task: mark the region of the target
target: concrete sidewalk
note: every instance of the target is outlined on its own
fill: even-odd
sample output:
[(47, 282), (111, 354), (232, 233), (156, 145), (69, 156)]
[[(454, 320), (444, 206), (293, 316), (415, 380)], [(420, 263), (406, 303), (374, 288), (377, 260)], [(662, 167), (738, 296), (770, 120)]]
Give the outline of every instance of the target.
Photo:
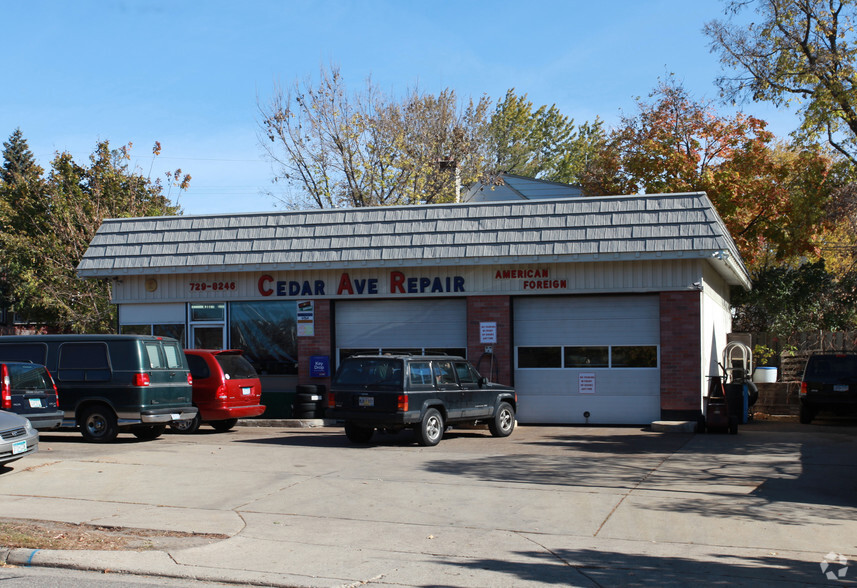
[(12, 565), (51, 566), (268, 586), (541, 586), (555, 584), (576, 586), (728, 584), (740, 586), (779, 585), (830, 585), (822, 569), (853, 581), (857, 568), (847, 567), (857, 556), (857, 466), (857, 426), (760, 423), (743, 427), (738, 435), (696, 435), (625, 428), (521, 427), (508, 439), (494, 439), (480, 431), (451, 431), (437, 448), (418, 448), (406, 435), (382, 436), (368, 448), (349, 445), (340, 429), (324, 427), (306, 429), (242, 427), (227, 435), (166, 436), (156, 442), (93, 446), (62, 435), (43, 436), (43, 453), (0, 477), (6, 497), (0, 507), (0, 516), (229, 535), (228, 539), (200, 546), (145, 552), (2, 550), (0, 560)]

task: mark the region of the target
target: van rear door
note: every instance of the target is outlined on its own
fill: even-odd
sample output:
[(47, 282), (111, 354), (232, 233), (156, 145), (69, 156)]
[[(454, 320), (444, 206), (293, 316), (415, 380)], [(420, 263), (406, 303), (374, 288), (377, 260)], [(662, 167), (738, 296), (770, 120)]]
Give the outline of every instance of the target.
[(188, 407), (192, 402), (192, 389), (188, 379), (189, 370), (178, 342), (161, 340), (143, 340), (142, 344), (144, 349), (144, 361), (148, 361), (149, 386), (145, 388), (147, 397), (145, 402), (146, 408)]

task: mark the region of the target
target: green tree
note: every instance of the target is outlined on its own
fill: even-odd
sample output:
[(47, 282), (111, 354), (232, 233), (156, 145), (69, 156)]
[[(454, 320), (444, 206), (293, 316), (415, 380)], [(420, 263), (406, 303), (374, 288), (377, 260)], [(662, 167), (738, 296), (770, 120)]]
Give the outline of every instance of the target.
[(411, 89), (401, 100), (384, 94), (369, 80), (363, 92), (349, 94), (337, 67), (321, 71), (319, 83), (297, 82), (288, 90), (276, 88), (270, 103), (260, 105), (260, 140), (275, 168), (274, 180), (286, 183), (287, 193), (279, 199), (289, 207), (311, 206), (321, 208), (431, 203), (453, 201), (459, 185), (468, 185), (483, 179), (496, 179), (500, 171), (562, 182), (576, 182), (592, 155), (598, 151), (604, 134), (599, 120), (577, 126), (554, 105), (537, 107), (511, 89), (490, 114), (491, 101), (486, 97), (461, 101), (453, 90), (446, 89), (435, 95)]
[(857, 281), (854, 272), (838, 277), (827, 271), (823, 260), (794, 266), (789, 265), (765, 266), (753, 272), (753, 288), (749, 292), (738, 288), (732, 295), (734, 310), (733, 330), (747, 332), (768, 332), (786, 339), (793, 333), (812, 330), (852, 330), (857, 324)]
[(511, 88), (502, 100), (498, 101), (487, 128), (488, 170), (495, 173), (504, 172), (562, 183), (579, 183), (585, 168), (603, 144), (605, 134), (600, 120), (576, 126), (573, 119), (561, 113), (556, 105), (535, 107), (526, 94), (518, 96)]
[[(69, 332), (109, 332), (115, 325), (115, 308), (110, 302), (110, 285), (102, 281), (82, 280), (76, 276), (75, 270), (104, 218), (111, 218), (177, 214), (181, 211), (164, 196), (161, 181), (151, 181), (135, 169), (129, 168), (130, 144), (112, 151), (107, 140), (98, 143), (87, 165), (80, 165), (67, 153), (56, 154), (47, 177), (32, 175), (24, 184), (38, 187), (31, 191), (34, 206), (41, 214), (28, 214), (27, 209), (14, 206), (16, 193), (11, 192), (9, 183), (2, 183), (3, 196), (0, 200), (9, 216), (0, 233), (0, 266), (7, 269), (7, 282), (16, 310), (32, 321), (50, 325)], [(190, 176), (179, 176), (179, 190), (186, 188)]]
[(821, 238), (827, 226), (825, 210), (831, 194), (843, 181), (835, 160), (819, 148), (795, 148), (776, 143), (763, 120), (740, 114), (729, 117), (719, 116), (710, 103), (696, 101), (681, 86), (671, 81), (661, 83), (651, 95), (652, 101), (638, 101), (638, 115), (623, 118), (620, 126), (611, 133), (603, 148), (590, 164), (584, 176), (583, 187), (586, 195), (705, 191), (729, 229), (746, 262), (754, 267), (763, 265), (770, 259), (782, 260), (808, 255), (817, 256)]
[[(732, 0), (726, 5), (731, 17), (725, 21), (715, 20), (706, 24), (704, 31), (711, 41), (712, 50), (720, 55), (721, 62), (734, 73), (717, 79), (726, 99), (736, 100), (748, 97), (756, 101), (769, 101), (778, 106), (800, 105), (802, 124), (795, 137), (810, 142), (823, 138), (853, 163), (857, 163), (857, 73), (855, 69), (857, 47), (854, 29), (857, 3), (851, 0)], [(750, 6), (756, 7), (752, 23), (740, 24), (736, 17)]]

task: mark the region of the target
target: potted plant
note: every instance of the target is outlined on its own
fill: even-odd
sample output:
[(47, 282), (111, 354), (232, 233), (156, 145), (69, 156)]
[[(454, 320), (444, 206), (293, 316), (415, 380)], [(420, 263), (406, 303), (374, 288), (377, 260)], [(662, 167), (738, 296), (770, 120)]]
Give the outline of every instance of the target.
[(756, 366), (753, 376), (753, 381), (757, 383), (772, 383), (777, 381), (777, 367), (773, 364), (777, 354), (776, 350), (764, 345), (756, 345), (753, 350), (754, 362)]

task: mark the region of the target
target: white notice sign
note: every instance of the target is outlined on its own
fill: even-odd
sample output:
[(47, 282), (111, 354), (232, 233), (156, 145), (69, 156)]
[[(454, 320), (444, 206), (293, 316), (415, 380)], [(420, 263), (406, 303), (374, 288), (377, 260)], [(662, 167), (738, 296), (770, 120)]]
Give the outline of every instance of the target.
[(578, 387), (579, 385), (579, 393), (584, 394), (594, 394), (596, 391), (596, 382), (595, 373), (580, 373), (579, 376)]
[(480, 344), (497, 344), (497, 322), (480, 322)]

